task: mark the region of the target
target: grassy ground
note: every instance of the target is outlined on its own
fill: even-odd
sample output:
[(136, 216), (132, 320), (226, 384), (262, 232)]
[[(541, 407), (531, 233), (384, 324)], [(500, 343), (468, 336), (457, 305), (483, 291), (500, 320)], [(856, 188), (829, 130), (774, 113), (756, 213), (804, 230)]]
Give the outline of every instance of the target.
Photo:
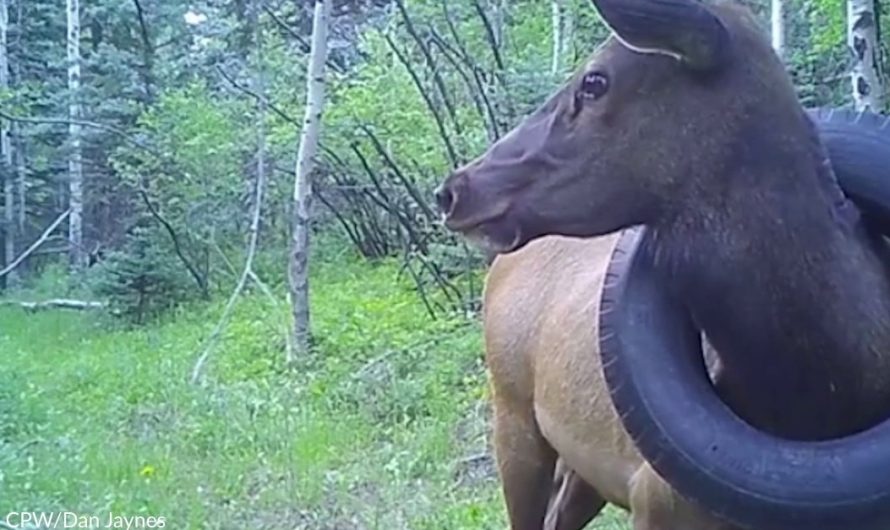
[[(340, 265), (318, 270), (313, 282), (314, 325), (319, 350), (292, 369), (282, 368), (282, 312), (257, 295), (245, 297), (208, 363), (204, 385), (190, 385), (187, 378), (202, 344), (220, 314), (220, 304), (182, 309), (164, 320), (136, 330), (110, 330), (109, 321), (94, 315), (60, 312), (29, 314), (8, 307), (0, 310), (0, 517), (11, 511), (72, 511), (84, 514), (164, 515), (167, 528), (250, 529), (492, 529), (507, 526), (489, 451), (486, 389), (478, 325), (461, 321), (432, 321), (392, 266)], [(611, 512), (591, 527), (620, 529), (623, 517)]]

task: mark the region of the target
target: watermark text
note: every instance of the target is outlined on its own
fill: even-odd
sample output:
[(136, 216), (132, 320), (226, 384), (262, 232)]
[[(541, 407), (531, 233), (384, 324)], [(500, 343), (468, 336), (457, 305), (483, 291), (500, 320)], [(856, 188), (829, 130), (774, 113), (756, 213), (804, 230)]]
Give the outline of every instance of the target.
[(126, 530), (147, 529), (162, 529), (166, 527), (166, 518), (161, 516), (145, 516), (139, 515), (133, 516), (119, 515), (110, 512), (101, 516), (97, 515), (85, 515), (67, 511), (58, 512), (11, 512), (5, 515), (4, 521), (6, 527), (18, 530), (43, 529), (122, 529)]

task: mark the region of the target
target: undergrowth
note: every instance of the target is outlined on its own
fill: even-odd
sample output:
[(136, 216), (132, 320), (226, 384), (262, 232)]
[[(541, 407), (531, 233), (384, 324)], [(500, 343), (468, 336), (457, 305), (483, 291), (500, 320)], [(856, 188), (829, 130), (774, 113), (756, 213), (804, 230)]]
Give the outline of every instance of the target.
[[(222, 302), (182, 306), (144, 327), (123, 327), (93, 314), (56, 311), (26, 313), (11, 307), (0, 307), (0, 355), (5, 368), (0, 373), (0, 515), (13, 511), (70, 511), (85, 515), (122, 514), (166, 517), (167, 528), (236, 529), (505, 529), (505, 513), (489, 449), (487, 388), (482, 361), (479, 324), (460, 317), (432, 320), (394, 264), (371, 265), (346, 260), (314, 270), (312, 303), (315, 350), (290, 367), (283, 365), (285, 301), (273, 304), (260, 293), (242, 298), (209, 361), (202, 385), (190, 385), (187, 378), (205, 339), (221, 313)], [(610, 515), (596, 523), (596, 528), (620, 528)]]

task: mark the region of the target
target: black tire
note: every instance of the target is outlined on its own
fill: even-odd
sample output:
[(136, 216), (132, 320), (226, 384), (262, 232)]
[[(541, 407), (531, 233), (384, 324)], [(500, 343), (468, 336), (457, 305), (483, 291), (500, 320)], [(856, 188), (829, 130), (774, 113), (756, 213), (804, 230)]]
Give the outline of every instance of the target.
[(858, 112), (851, 109), (815, 108), (806, 110), (816, 124), (820, 137), (824, 143), (839, 183), (845, 194), (855, 202), (870, 224), (885, 235), (890, 235), (890, 186), (886, 185), (890, 177), (890, 117), (870, 112)]
[[(735, 415), (715, 393), (703, 362), (700, 336), (682, 303), (671, 296), (652, 268), (652, 257), (645, 252), (646, 228), (625, 230), (611, 260), (601, 298), (599, 337), (604, 375), (616, 410), (643, 457), (679, 494), (737, 525), (762, 530), (887, 530), (890, 526), (890, 419), (861, 433), (837, 439), (814, 442), (784, 440), (756, 430)], [(832, 109), (809, 109), (825, 146), (841, 188), (857, 205), (873, 226), (886, 234), (890, 233), (890, 129), (887, 118), (876, 114)]]
[(868, 430), (843, 438), (814, 442), (784, 440), (758, 431), (736, 416), (715, 393), (703, 363), (700, 335), (681, 302), (671, 296), (652, 268), (653, 258), (644, 251), (646, 228), (627, 229), (621, 236), (608, 270), (601, 300), (599, 338), (603, 369), (610, 395), (623, 424), (643, 457), (680, 495), (736, 525), (759, 530), (887, 530), (890, 526), (890, 420)]

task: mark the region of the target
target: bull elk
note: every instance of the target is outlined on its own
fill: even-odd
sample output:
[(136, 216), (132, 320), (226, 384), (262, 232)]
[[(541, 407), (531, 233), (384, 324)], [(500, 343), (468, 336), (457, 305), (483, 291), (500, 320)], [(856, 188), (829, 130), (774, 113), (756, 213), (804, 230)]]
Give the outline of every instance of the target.
[[(483, 312), (486, 355), (493, 393), (495, 455), (512, 529), (537, 530), (544, 526), (557, 458), (571, 471), (546, 524), (564, 530), (581, 528), (609, 502), (630, 509), (634, 530), (867, 530), (890, 527), (890, 422), (882, 423), (890, 412), (890, 278), (885, 243), (841, 190), (815, 125), (797, 99), (790, 79), (749, 12), (726, 2), (705, 5), (696, 0), (592, 0), (612, 34), (581, 69), (532, 114), (478, 158), (450, 175), (436, 193), (448, 228), (483, 241), (498, 253), (486, 281)], [(717, 370), (710, 377), (703, 361), (702, 334), (713, 347)]]

